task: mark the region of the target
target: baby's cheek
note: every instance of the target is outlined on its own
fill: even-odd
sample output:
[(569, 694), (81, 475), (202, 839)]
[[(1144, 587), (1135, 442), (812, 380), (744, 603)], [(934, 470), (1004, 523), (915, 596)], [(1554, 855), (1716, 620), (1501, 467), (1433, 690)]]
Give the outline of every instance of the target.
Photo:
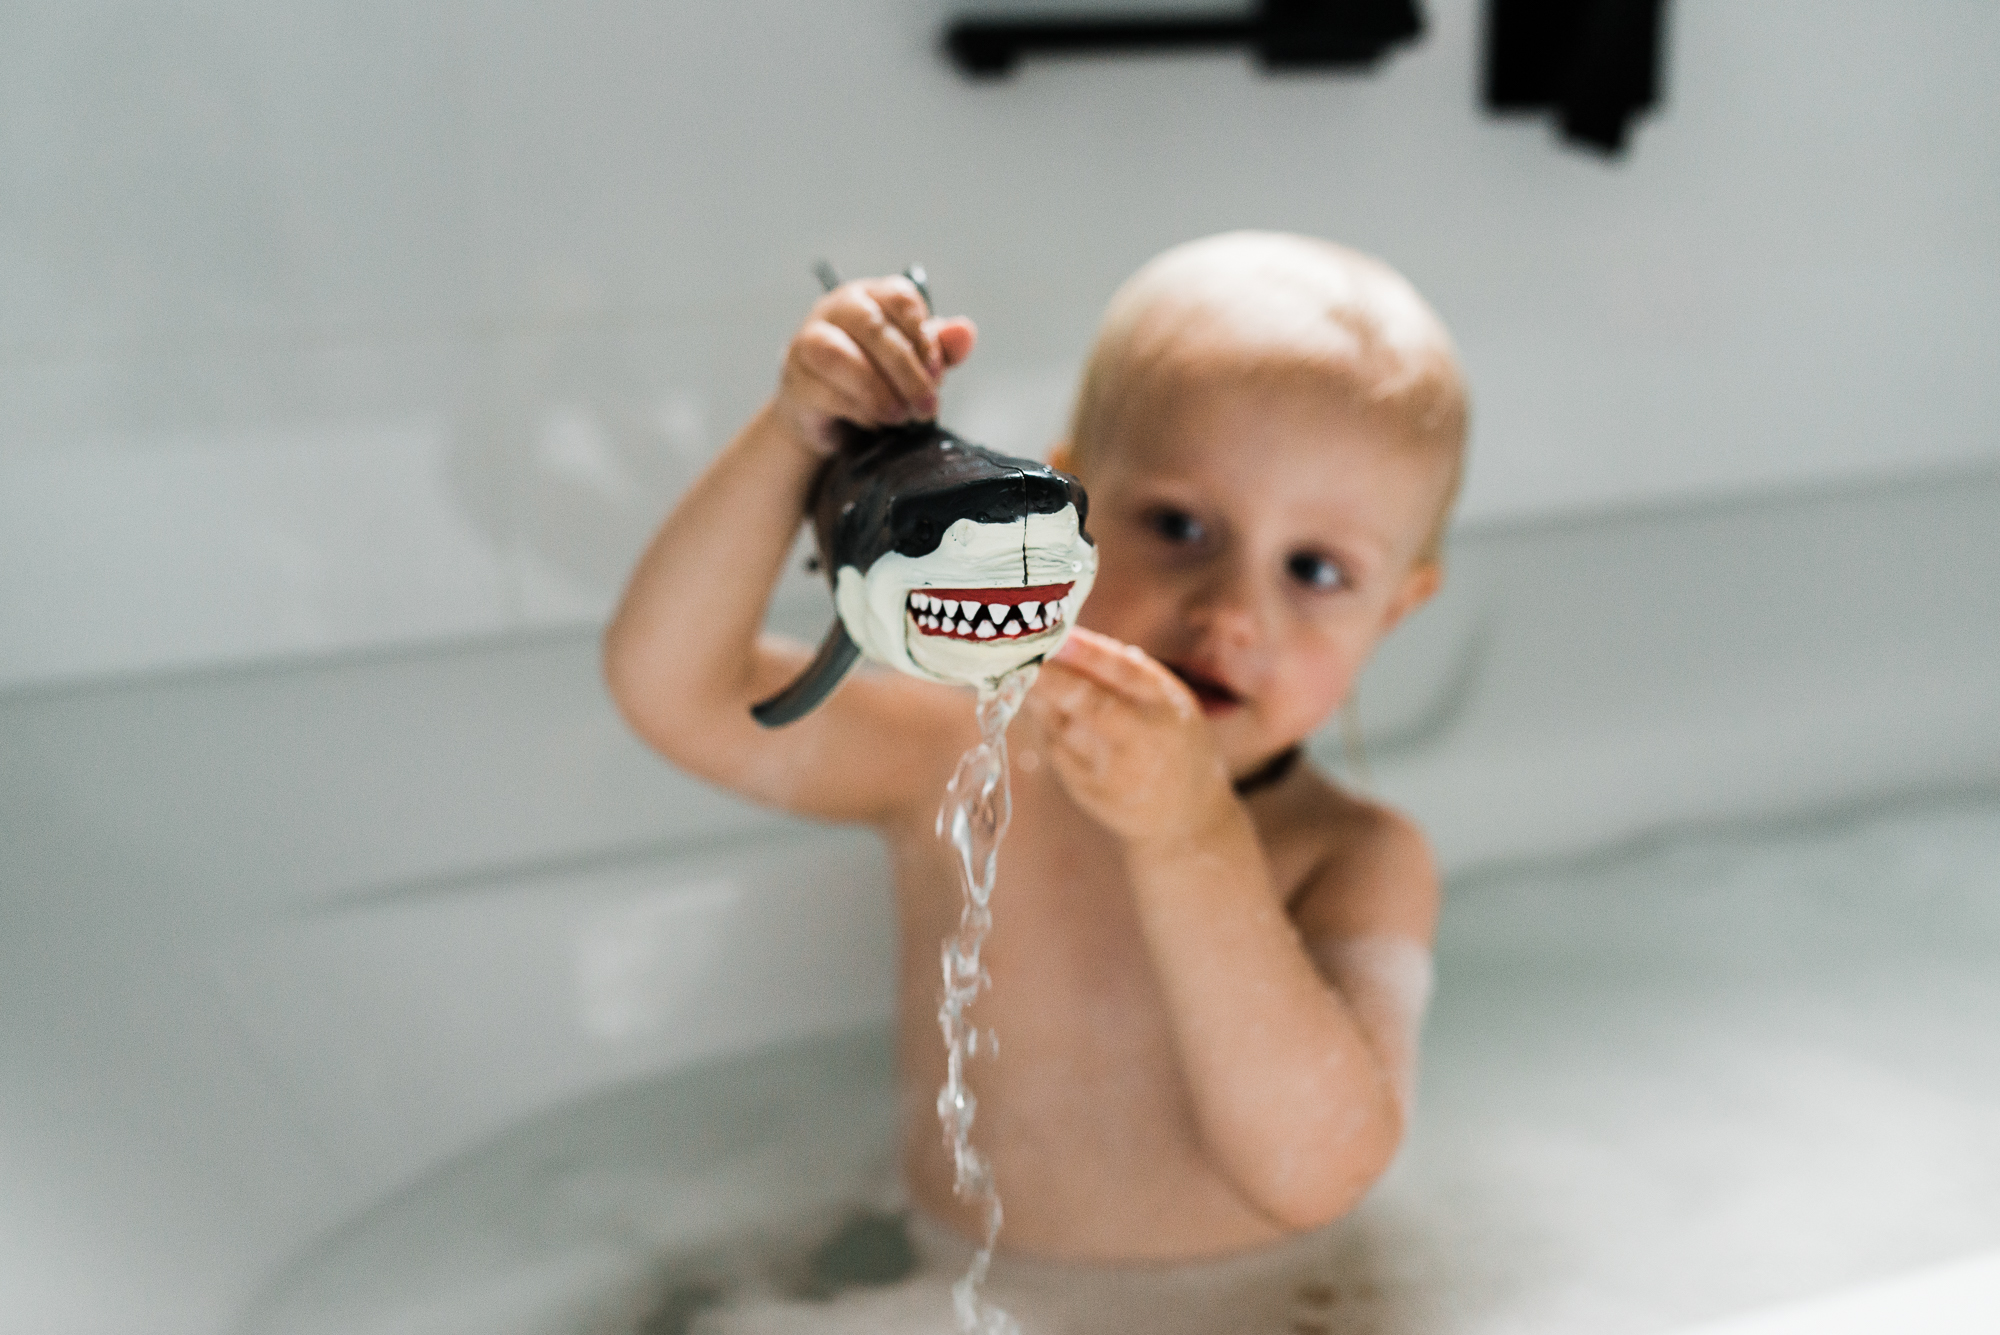
[(1294, 696), (1305, 709), (1332, 710), (1348, 695), (1365, 662), (1372, 643), (1358, 635), (1320, 648), (1312, 657), (1294, 684)]

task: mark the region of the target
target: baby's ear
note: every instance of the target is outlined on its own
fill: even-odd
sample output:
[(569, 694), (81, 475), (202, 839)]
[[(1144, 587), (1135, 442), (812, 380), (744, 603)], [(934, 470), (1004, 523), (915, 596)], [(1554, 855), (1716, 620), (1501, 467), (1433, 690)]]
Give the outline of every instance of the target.
[(1409, 613), (1433, 597), (1441, 586), (1444, 572), (1441, 561), (1431, 558), (1418, 561), (1405, 575), (1402, 584), (1390, 604), (1382, 629), (1385, 635)]

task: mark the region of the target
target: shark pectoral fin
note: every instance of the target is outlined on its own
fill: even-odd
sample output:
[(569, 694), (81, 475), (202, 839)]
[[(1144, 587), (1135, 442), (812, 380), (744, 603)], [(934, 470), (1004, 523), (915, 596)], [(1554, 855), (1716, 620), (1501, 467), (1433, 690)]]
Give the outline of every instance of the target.
[(836, 618), (811, 662), (803, 672), (777, 694), (751, 707), (753, 718), (763, 727), (774, 728), (791, 723), (812, 711), (833, 691), (860, 656), (860, 651), (841, 621)]

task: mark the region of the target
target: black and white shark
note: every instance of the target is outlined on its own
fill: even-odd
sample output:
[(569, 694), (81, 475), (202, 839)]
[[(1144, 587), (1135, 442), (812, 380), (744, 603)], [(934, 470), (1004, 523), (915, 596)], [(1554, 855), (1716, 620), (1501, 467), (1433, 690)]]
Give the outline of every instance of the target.
[(1088, 498), (1076, 479), (1035, 461), (998, 454), (928, 422), (873, 430), (845, 427), (840, 447), (816, 480), (809, 506), (820, 558), (833, 586), (837, 618), (808, 668), (781, 692), (751, 709), (758, 722), (770, 728), (793, 722), (819, 705), (862, 655), (913, 675), (947, 683), (984, 686), (1059, 649), (1096, 574), (1097, 552), (1084, 527)]

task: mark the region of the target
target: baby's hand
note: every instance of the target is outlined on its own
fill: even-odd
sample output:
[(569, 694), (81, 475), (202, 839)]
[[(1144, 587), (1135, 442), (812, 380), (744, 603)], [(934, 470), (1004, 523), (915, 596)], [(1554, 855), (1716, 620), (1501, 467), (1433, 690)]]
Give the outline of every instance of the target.
[(1135, 646), (1077, 627), (1057, 654), (1047, 661), (1028, 703), (1047, 739), (1048, 759), (1070, 796), (1097, 820), (1132, 844), (1163, 848), (1203, 834), (1235, 802), (1227, 770), (1194, 694), (1168, 669)]
[(911, 280), (902, 276), (852, 281), (835, 288), (817, 303), (788, 346), (774, 404), (779, 420), (813, 451), (828, 455), (838, 444), (833, 425), (841, 419), (868, 427), (936, 416), (938, 390), (945, 370), (966, 360), (977, 336), (970, 320), (930, 318), (923, 296)]

